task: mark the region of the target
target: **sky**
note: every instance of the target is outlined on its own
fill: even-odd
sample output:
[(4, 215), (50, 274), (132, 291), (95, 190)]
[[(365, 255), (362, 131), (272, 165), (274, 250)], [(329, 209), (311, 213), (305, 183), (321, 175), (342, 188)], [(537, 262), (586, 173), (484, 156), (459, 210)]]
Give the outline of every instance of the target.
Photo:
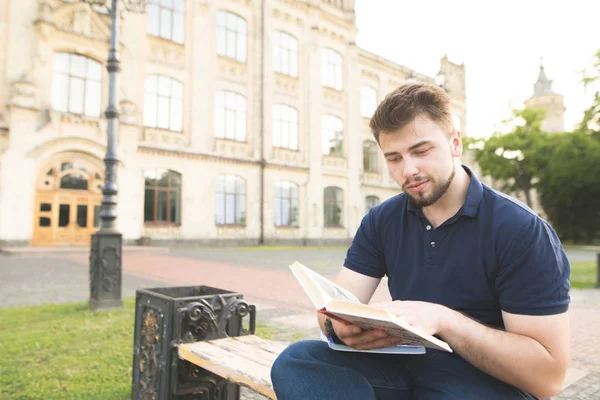
[(553, 81), (553, 91), (563, 95), (566, 108), (565, 117), (565, 130), (570, 130), (581, 120), (583, 112), (591, 103), (596, 87), (584, 89), (581, 71), (591, 66), (594, 53), (600, 49), (599, 0), (504, 0), (500, 1), (474, 0), (356, 0), (356, 21), (358, 28), (357, 44), (367, 50), (422, 73), (433, 76), (439, 71), (439, 60), (446, 54), (451, 61), (466, 64), (467, 136), (486, 137), (501, 128), (500, 122), (510, 117), (512, 109), (522, 107), (522, 103), (533, 94), (533, 85), (537, 79), (541, 57), (548, 77)]

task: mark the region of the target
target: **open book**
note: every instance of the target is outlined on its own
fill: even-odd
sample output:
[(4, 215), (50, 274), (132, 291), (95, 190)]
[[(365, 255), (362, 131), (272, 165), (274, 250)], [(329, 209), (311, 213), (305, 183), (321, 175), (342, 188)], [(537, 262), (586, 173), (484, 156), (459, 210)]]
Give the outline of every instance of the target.
[[(363, 304), (350, 292), (306, 267), (297, 261), (289, 267), (318, 311), (333, 318), (349, 322), (366, 330), (380, 329), (403, 340), (403, 345), (421, 346), (434, 349), (453, 352), (446, 342), (426, 333), (417, 327), (410, 325), (387, 311)], [(389, 351), (398, 353), (402, 351)]]

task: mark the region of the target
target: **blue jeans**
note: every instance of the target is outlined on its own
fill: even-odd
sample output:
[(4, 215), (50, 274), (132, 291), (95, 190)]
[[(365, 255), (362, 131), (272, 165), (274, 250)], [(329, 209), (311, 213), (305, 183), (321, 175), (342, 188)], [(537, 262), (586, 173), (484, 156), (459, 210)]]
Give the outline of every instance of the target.
[(301, 341), (290, 346), (276, 359), (271, 371), (271, 377), (278, 400), (310, 400), (314, 399), (335, 400), (402, 400), (407, 399), (430, 400), (464, 400), (475, 399), (490, 400), (537, 399), (531, 395), (498, 380), (476, 368), (455, 354), (428, 349), (426, 355), (390, 355), (344, 352), (329, 349), (327, 343), (320, 341)]

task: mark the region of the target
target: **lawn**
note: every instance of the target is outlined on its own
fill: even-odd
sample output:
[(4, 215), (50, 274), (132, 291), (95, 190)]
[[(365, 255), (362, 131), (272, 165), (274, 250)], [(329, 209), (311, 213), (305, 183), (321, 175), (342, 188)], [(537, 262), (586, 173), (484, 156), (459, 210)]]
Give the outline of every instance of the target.
[[(95, 313), (90, 311), (86, 303), (0, 309), (0, 400), (50, 399), (96, 399), (101, 400), (126, 399), (130, 398), (133, 338), (134, 299), (125, 299), (123, 309)], [(593, 288), (596, 281), (596, 266), (594, 262), (574, 262), (572, 266), (571, 287), (576, 288)], [(269, 339), (274, 331), (266, 325), (258, 325), (256, 334)]]
[[(94, 313), (89, 310), (87, 303), (81, 303), (0, 309), (0, 400), (43, 399), (83, 399), (109, 400), (130, 398), (133, 349), (134, 299), (126, 299), (122, 309)], [(269, 329), (259, 325), (257, 333), (265, 338), (269, 336)]]

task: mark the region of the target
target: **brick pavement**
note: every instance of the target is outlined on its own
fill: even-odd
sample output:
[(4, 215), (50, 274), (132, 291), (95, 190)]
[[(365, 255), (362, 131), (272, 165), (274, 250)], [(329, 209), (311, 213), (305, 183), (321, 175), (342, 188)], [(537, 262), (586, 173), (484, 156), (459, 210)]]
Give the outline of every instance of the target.
[[(333, 277), (343, 259), (344, 253), (342, 249), (331, 251), (317, 249), (313, 251), (284, 252), (236, 251), (206, 252), (202, 250), (175, 252), (171, 254), (163, 252), (124, 252), (123, 269), (123, 297), (132, 297), (136, 288), (172, 285), (208, 285), (241, 292), (250, 302), (258, 304), (259, 311), (258, 320), (273, 329), (274, 339), (289, 343), (300, 339), (317, 337), (318, 332), (312, 306), (287, 268), (287, 264), (296, 259), (316, 268), (326, 276)], [(15, 306), (25, 299), (32, 305), (53, 302), (86, 301), (89, 295), (88, 279), (88, 254), (84, 252), (70, 253), (30, 254), (9, 256), (0, 254), (0, 307)], [(575, 380), (556, 399), (589, 400), (600, 399), (600, 311), (600, 290), (573, 290), (571, 307), (572, 323), (572, 360), (569, 378)], [(384, 283), (375, 294), (377, 302), (389, 298)], [(244, 399), (249, 400), (259, 398), (245, 392)], [(210, 260), (203, 259), (204, 253), (209, 253)], [(236, 254), (227, 258), (227, 253)]]

